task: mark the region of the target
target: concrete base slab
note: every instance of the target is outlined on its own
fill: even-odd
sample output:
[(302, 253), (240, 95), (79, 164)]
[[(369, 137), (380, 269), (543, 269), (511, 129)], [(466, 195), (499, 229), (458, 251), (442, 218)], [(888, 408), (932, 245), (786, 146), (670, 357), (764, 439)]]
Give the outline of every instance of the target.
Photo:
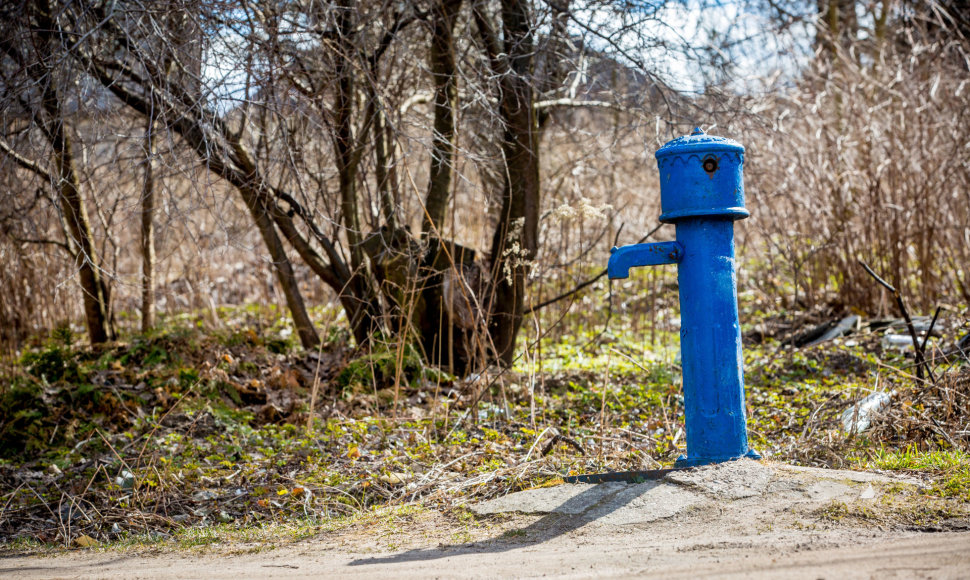
[(588, 484), (579, 484), (533, 489), (515, 493), (471, 506), (472, 511), (480, 515), (517, 512), (527, 514), (541, 514), (556, 513), (572, 515), (582, 514), (600, 502), (611, 499), (622, 490), (626, 490), (629, 486), (623, 483), (606, 483), (598, 485)]
[(591, 520), (604, 525), (626, 525), (650, 523), (671, 517), (706, 502), (704, 497), (687, 489), (658, 482), (648, 482), (635, 485), (627, 485), (628, 489), (616, 494), (610, 502), (602, 502), (594, 507), (586, 514)]
[(916, 478), (901, 474), (885, 474), (879, 473), (829, 469), (781, 464), (775, 464), (771, 467), (777, 472), (787, 472), (795, 474), (802, 474), (817, 478), (847, 481), (858, 483), (902, 484), (923, 487), (923, 482)]
[(745, 459), (720, 464), (708, 465), (688, 470), (672, 472), (665, 477), (664, 481), (698, 489), (713, 497), (731, 500), (757, 496), (765, 492), (773, 476), (773, 469), (761, 462)]
[(833, 501), (847, 502), (870, 501), (881, 494), (874, 486), (897, 484), (918, 485), (918, 481), (909, 478), (842, 470), (830, 470), (773, 464), (766, 462), (743, 459), (735, 461), (672, 472), (659, 480), (636, 484), (614, 482), (599, 484), (568, 484), (519, 492), (471, 506), (471, 510), (480, 515), (505, 513), (542, 514), (559, 514), (576, 518), (578, 524), (625, 525), (647, 523), (672, 517), (697, 507), (717, 505), (754, 498), (775, 510), (783, 510), (796, 505), (803, 509)]
[(472, 511), (480, 515), (503, 513), (544, 514), (557, 514), (580, 517), (586, 521), (612, 525), (623, 525), (650, 522), (669, 517), (706, 500), (701, 495), (682, 487), (652, 481), (639, 484), (616, 483), (592, 484), (568, 484), (556, 487), (527, 490), (471, 506)]

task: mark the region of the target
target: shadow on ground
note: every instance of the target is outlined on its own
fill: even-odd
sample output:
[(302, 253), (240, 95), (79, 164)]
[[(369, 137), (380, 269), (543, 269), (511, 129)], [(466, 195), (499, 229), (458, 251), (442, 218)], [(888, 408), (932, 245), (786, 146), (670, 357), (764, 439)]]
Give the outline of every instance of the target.
[(434, 548), (415, 549), (389, 556), (358, 559), (349, 564), (355, 566), (425, 561), (472, 553), (500, 553), (544, 543), (594, 522), (621, 524), (630, 523), (642, 523), (669, 516), (701, 500), (700, 496), (661, 481), (650, 481), (633, 484), (615, 482), (599, 484), (566, 484), (558, 487), (529, 490), (487, 502), (476, 507), (476, 512), (483, 515), (515, 511), (523, 513), (546, 513), (546, 515), (525, 528), (507, 531), (495, 538), (462, 544), (440, 545)]

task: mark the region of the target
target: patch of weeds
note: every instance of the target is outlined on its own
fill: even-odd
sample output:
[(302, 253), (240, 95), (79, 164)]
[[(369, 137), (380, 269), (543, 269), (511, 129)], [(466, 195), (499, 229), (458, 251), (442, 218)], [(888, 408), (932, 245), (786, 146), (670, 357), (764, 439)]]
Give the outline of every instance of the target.
[(0, 457), (9, 458), (46, 456), (55, 457), (61, 454), (61, 446), (69, 443), (75, 445), (79, 437), (93, 430), (98, 421), (107, 417), (116, 418), (121, 409), (118, 398), (113, 394), (89, 383), (71, 384), (62, 380), (52, 385), (42, 378), (22, 374), (7, 378), (6, 388), (0, 391)]
[(179, 369), (178, 374), (178, 382), (180, 387), (184, 390), (190, 389), (190, 388), (198, 383), (200, 378), (200, 374), (198, 369), (184, 367)]
[(361, 390), (361, 386), (376, 384), (379, 389), (392, 386), (398, 375), (403, 383), (415, 385), (422, 379), (437, 383), (453, 380), (448, 374), (425, 364), (417, 348), (411, 342), (402, 345), (376, 341), (374, 350), (351, 361), (335, 378), (335, 383), (341, 391)]
[(0, 456), (7, 457), (23, 449), (24, 443), (29, 444), (31, 438), (41, 436), (44, 428), (45, 406), (42, 398), (43, 392), (43, 387), (38, 381), (20, 379), (14, 382), (0, 397), (0, 415), (6, 417), (0, 430)]
[(285, 354), (292, 350), (294, 345), (291, 340), (279, 337), (268, 337), (263, 341), (267, 350), (275, 354)]
[(459, 522), (465, 524), (471, 524), (476, 522), (478, 518), (477, 518), (476, 514), (469, 509), (464, 507), (452, 509), (450, 515), (453, 517)]
[(252, 424), (254, 418), (253, 414), (247, 410), (234, 407), (216, 402), (212, 402), (206, 407), (212, 414), (218, 424), (227, 429), (228, 432), (243, 430), (246, 434), (252, 433), (252, 430), (247, 428)]
[(849, 503), (834, 501), (814, 511), (814, 515), (821, 520), (825, 520), (836, 523), (854, 523), (868, 525), (874, 524), (909, 529), (918, 529), (943, 526), (944, 528), (954, 522), (963, 522), (963, 528), (970, 511), (970, 506), (962, 502), (921, 494), (908, 487), (907, 489), (890, 489), (876, 502), (857, 502)]
[(147, 334), (138, 336), (127, 346), (122, 345), (114, 354), (118, 363), (123, 366), (134, 366), (150, 369), (157, 367), (172, 367), (187, 366), (188, 360), (194, 357), (198, 350), (200, 337), (198, 329), (176, 326), (153, 331)]
[[(148, 539), (156, 543), (171, 543), (182, 549), (204, 549), (215, 546), (236, 546), (256, 543), (263, 544), (268, 547), (297, 541), (313, 536), (322, 529), (321, 520), (294, 518), (283, 522), (275, 522), (251, 525), (242, 525), (232, 522), (213, 524), (176, 530), (170, 539)], [(125, 548), (132, 544), (127, 538), (122, 540), (106, 544), (105, 548)], [(138, 536), (137, 540), (142, 541), (143, 536)]]
[(71, 349), (74, 345), (77, 337), (73, 331), (69, 322), (66, 321), (62, 321), (51, 330), (51, 340), (52, 342), (68, 349)]
[(195, 527), (182, 530), (177, 533), (175, 537), (177, 545), (181, 548), (190, 548), (202, 546), (206, 546), (222, 542), (227, 539), (228, 534), (220, 533), (225, 531), (222, 525), (218, 526)]
[(243, 329), (235, 330), (228, 335), (220, 336), (220, 343), (226, 347), (257, 346), (261, 345), (261, 340), (259, 335), (252, 327)]
[(35, 351), (27, 351), (21, 357), (20, 364), (32, 375), (44, 381), (51, 383), (62, 381), (69, 383), (76, 383), (83, 382), (85, 377), (77, 360), (76, 353), (68, 347), (58, 345)]
[(820, 519), (840, 523), (853, 515), (852, 510), (849, 505), (844, 502), (833, 500), (828, 504), (819, 508), (814, 511), (814, 515)]
[[(325, 359), (315, 416), (309, 417), (306, 372), (316, 373), (316, 365), (304, 355), (282, 356), (274, 353), (293, 349), (291, 326), (270, 309), (243, 307), (219, 312), (230, 331), (205, 334), (191, 317), (167, 318), (163, 328), (105, 351), (75, 349), (67, 338), (51, 341), (32, 362), (36, 375), (17, 362), (0, 382), (0, 430), (18, 424), (18, 434), (3, 433), (0, 444), (20, 445), (25, 431), (33, 441), (60, 447), (44, 458), (42, 446), (22, 463), (0, 464), (0, 484), (30, 472), (32, 490), (13, 495), (0, 535), (30, 534), (53, 545), (65, 543), (44, 502), (54, 505), (63, 489), (86, 489), (83, 500), (107, 514), (124, 509), (124, 521), (145, 521), (147, 530), (109, 532), (114, 521), (77, 522), (72, 534), (85, 533), (105, 545), (163, 544), (190, 549), (259, 549), (258, 543), (275, 543), (359, 524), (391, 538), (427, 523), (414, 510), (479, 501), (522, 489), (560, 485), (558, 474), (634, 470), (672, 462), (684, 444), (675, 309), (648, 316), (666, 322), (656, 328), (628, 325), (629, 312), (643, 316), (649, 300), (615, 305), (625, 313), (594, 329), (588, 312), (567, 315), (566, 326), (542, 336), (534, 356), (519, 358), (518, 366), (486, 380), (457, 381), (425, 366), (415, 348), (377, 337), (361, 357), (347, 365), (343, 355)], [(848, 440), (841, 435), (839, 417), (846, 407), (874, 385), (867, 353), (833, 344), (787, 355), (772, 340), (745, 350), (752, 446), (779, 458), (819, 464), (827, 447), (811, 442), (830, 441), (830, 456), (842, 466), (846, 450), (880, 445), (874, 429)], [(822, 520), (921, 525), (959, 516), (968, 485), (965, 455), (918, 453), (866, 454), (859, 467), (917, 471), (938, 478), (931, 502), (908, 486), (861, 506), (834, 504), (816, 513)], [(446, 526), (424, 526), (438, 538), (466, 542), (498, 521), (515, 528), (515, 521), (476, 516), (464, 508), (445, 511)], [(351, 339), (337, 323), (326, 341), (343, 350)], [(71, 385), (48, 377), (76, 372), (85, 380)], [(396, 402), (394, 421), (373, 415)], [(116, 481), (128, 469), (134, 482), (125, 490)], [(800, 514), (792, 526), (810, 529), (815, 523)], [(19, 423), (8, 420), (11, 405), (22, 411)], [(525, 531), (513, 529), (504, 538), (521, 538)], [(576, 446), (551, 439), (557, 435), (576, 441)], [(758, 532), (770, 531), (774, 522), (766, 521)], [(406, 502), (402, 508), (387, 508), (389, 502)], [(151, 519), (164, 511), (172, 519)]]
[(564, 484), (563, 478), (558, 476), (554, 476), (543, 482), (533, 486), (527, 489), (536, 489), (554, 487)]
[(34, 538), (30, 537), (18, 536), (6, 542), (0, 543), (0, 554), (9, 551), (10, 553), (19, 555), (36, 553), (52, 549), (51, 545), (42, 542)]
[(909, 472), (930, 475), (935, 481), (929, 491), (934, 495), (946, 498), (955, 498), (970, 502), (970, 453), (956, 449), (925, 451), (920, 450), (912, 444), (903, 449), (888, 449), (881, 447), (867, 453), (868, 457), (856, 456), (849, 458), (854, 464), (867, 469), (880, 469)]
[(101, 547), (108, 549), (116, 549), (121, 550), (156, 547), (165, 545), (170, 540), (171, 535), (154, 532), (126, 533), (122, 533), (115, 539), (109, 542), (104, 543)]

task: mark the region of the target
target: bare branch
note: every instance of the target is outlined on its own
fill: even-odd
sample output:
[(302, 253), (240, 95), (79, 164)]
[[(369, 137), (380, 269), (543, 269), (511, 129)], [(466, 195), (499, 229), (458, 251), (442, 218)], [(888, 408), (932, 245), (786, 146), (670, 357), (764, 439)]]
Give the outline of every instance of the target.
[(537, 101), (534, 105), (535, 110), (552, 110), (558, 108), (596, 108), (605, 109), (623, 112), (629, 112), (630, 108), (606, 101), (586, 101), (577, 99), (565, 98), (559, 98), (549, 100)]
[(20, 166), (52, 182), (52, 176), (36, 162), (28, 159), (15, 152), (7, 143), (0, 139), (0, 150), (4, 153)]

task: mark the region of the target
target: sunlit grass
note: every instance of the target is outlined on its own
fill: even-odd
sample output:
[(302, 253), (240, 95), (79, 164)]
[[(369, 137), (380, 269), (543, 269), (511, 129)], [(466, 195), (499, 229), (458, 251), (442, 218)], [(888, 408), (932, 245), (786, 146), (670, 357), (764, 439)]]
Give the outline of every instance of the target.
[(921, 451), (911, 444), (903, 449), (892, 449), (880, 448), (869, 452), (869, 458), (856, 457), (850, 458), (857, 466), (869, 469), (882, 469), (900, 471), (924, 472), (938, 477), (938, 482), (930, 490), (937, 496), (959, 498), (970, 502), (970, 453), (956, 449)]
[(867, 463), (872, 467), (891, 470), (948, 470), (963, 467), (970, 467), (970, 454), (960, 450), (951, 449), (947, 450), (938, 450), (927, 452), (921, 452), (911, 445), (904, 449), (896, 450), (881, 448), (874, 451), (872, 460)]

